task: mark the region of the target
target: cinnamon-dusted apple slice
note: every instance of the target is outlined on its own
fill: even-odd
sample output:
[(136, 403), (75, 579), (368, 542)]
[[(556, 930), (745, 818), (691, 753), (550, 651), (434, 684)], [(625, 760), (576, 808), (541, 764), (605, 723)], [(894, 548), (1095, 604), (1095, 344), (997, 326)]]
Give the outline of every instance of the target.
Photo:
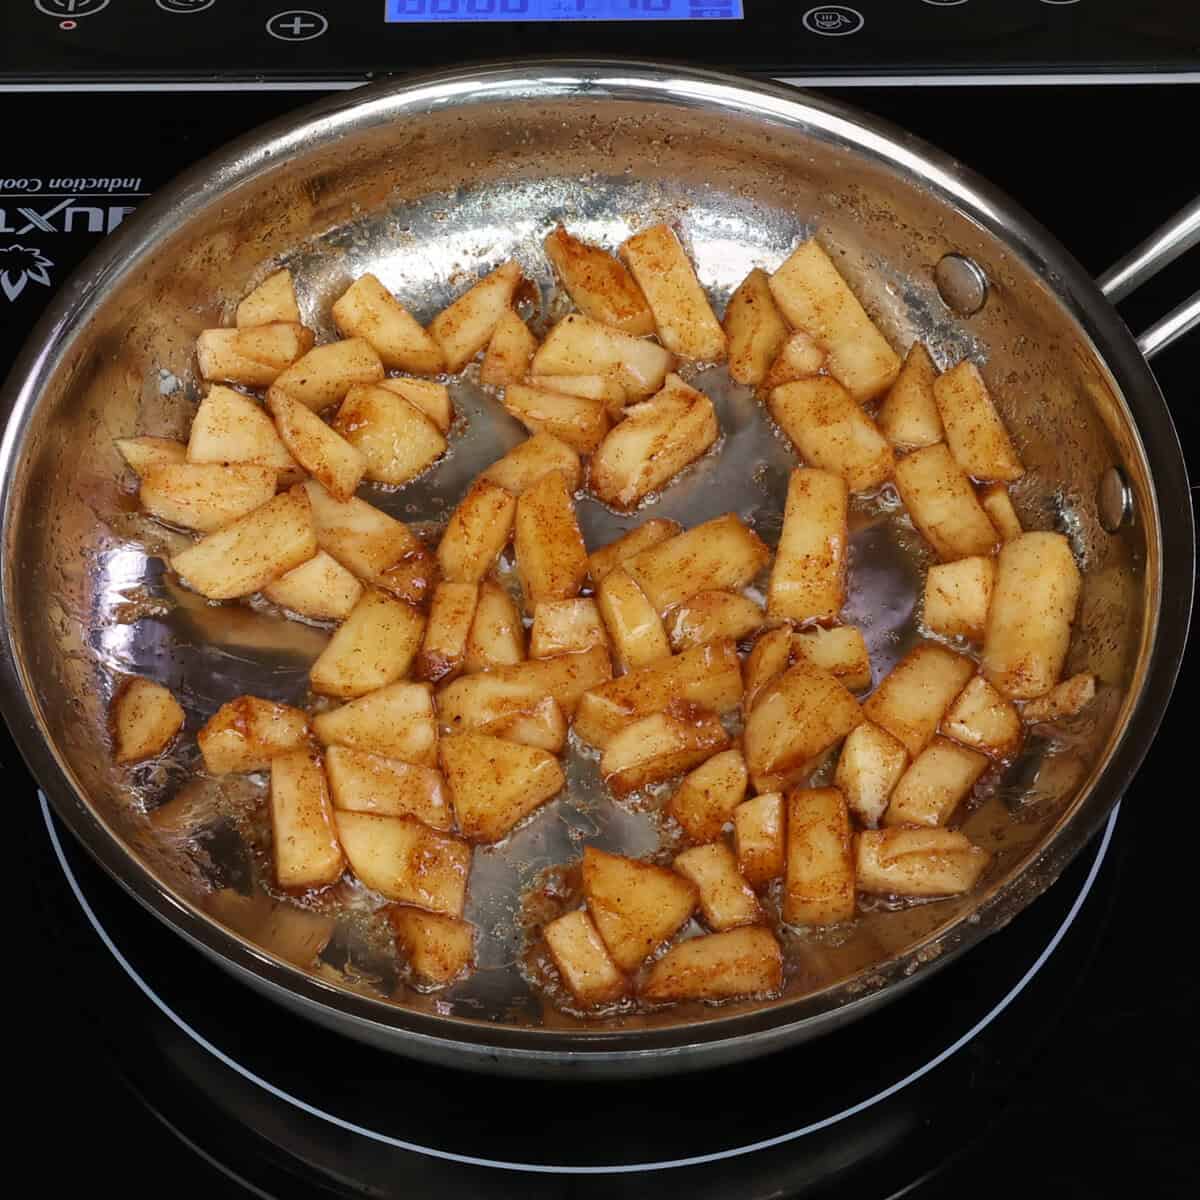
[(898, 663), (864, 704), (864, 714), (869, 720), (882, 727), (905, 746), (910, 755), (916, 756), (932, 738), (944, 714), (975, 672), (971, 660), (935, 643), (922, 641)]
[(438, 548), (437, 556), (442, 572), (449, 581), (478, 582), (489, 571), (511, 536), (518, 499), (504, 488), (481, 478), (473, 484), (451, 516)]
[(668, 810), (693, 842), (715, 842), (744, 798), (748, 785), (748, 773), (743, 755), (739, 749), (729, 749), (716, 754), (687, 774), (669, 802)]
[(761, 921), (762, 913), (754, 893), (739, 871), (737, 860), (732, 850), (722, 841), (686, 849), (674, 858), (673, 869), (697, 885), (699, 906), (706, 922), (715, 932)]
[(589, 557), (589, 574), (594, 585), (598, 585), (607, 574), (628, 559), (681, 533), (683, 528), (675, 521), (662, 518), (650, 518), (607, 545), (591, 553)]
[(493, 581), (485, 579), (479, 586), (478, 599), (466, 647), (465, 670), (470, 673), (518, 663), (525, 659), (525, 635), (523, 623), (515, 602), (505, 588)]
[(276, 495), (277, 472), (270, 468), (247, 464), (188, 463), (182, 462), (151, 468), (142, 475), (138, 496), (142, 508), (152, 516), (173, 525), (203, 533), (214, 532), (267, 503)]
[(839, 758), (834, 780), (835, 784), (842, 792), (852, 813), (866, 826), (873, 827), (880, 823), (894, 788), (906, 769), (909, 757), (905, 747), (884, 729), (865, 720), (846, 739)]
[(513, 529), (515, 560), (526, 605), (532, 612), (541, 601), (568, 599), (578, 594), (587, 576), (587, 554), (567, 478), (560, 472), (550, 472), (524, 492), (517, 500)]
[(899, 375), (889, 390), (878, 413), (877, 422), (882, 433), (897, 450), (908, 451), (935, 444), (943, 440), (944, 432), (933, 389), (938, 372), (924, 343), (914, 342), (909, 350)]
[(1024, 468), (1012, 444), (1008, 431), (998, 413), (983, 377), (974, 363), (964, 360), (938, 377), (933, 384), (933, 392), (945, 431), (947, 444), (966, 475), (979, 480), (1013, 481), (1024, 474)]
[(481, 734), (465, 733), (442, 739), (439, 749), (440, 760), (460, 832), (470, 841), (489, 843), (501, 840), (519, 822), (558, 793), (564, 784), (564, 776), (556, 758), (543, 750)]
[(480, 382), (486, 386), (505, 387), (519, 382), (526, 377), (531, 359), (537, 345), (536, 339), (526, 324), (514, 310), (510, 309), (502, 314), (492, 333), (480, 372)]
[(760, 889), (783, 874), (786, 862), (785, 803), (781, 792), (767, 792), (744, 801), (735, 808), (733, 814), (735, 847), (740, 872), (752, 888)]
[(279, 754), (301, 749), (307, 744), (310, 734), (308, 718), (302, 710), (285, 704), (244, 694), (222, 705), (197, 734), (197, 741), (207, 770), (212, 776), (237, 772), (245, 773), (265, 770)]
[(435, 374), (446, 368), (445, 357), (436, 342), (374, 275), (368, 273), (359, 277), (332, 306), (332, 316), (342, 334), (348, 338), (360, 338), (373, 348), (385, 367), (423, 374)]
[(564, 442), (548, 433), (536, 433), (499, 459), (483, 472), (480, 478), (500, 487), (517, 497), (550, 471), (559, 470), (565, 473), (571, 493), (577, 491), (582, 481), (582, 467), (578, 453)]
[(419, 981), (440, 987), (451, 983), (466, 975), (473, 965), (475, 951), (476, 927), (465, 920), (408, 906), (393, 906), (387, 913), (399, 949), (406, 959), (410, 968)]
[(590, 915), (616, 965), (625, 972), (634, 970), (663, 942), (672, 936), (690, 917), (697, 903), (697, 890), (693, 884), (667, 868), (608, 853), (589, 846), (584, 848), (582, 872), (583, 889)]
[(641, 992), (643, 998), (652, 1002), (687, 1000), (717, 1001), (742, 996), (769, 995), (779, 991), (783, 982), (782, 953), (775, 937), (770, 930), (761, 926), (750, 926), (688, 939), (674, 947), (653, 965)]
[(718, 590), (706, 590), (692, 596), (675, 610), (668, 619), (671, 648), (677, 652), (710, 640), (726, 637), (739, 642), (759, 629), (763, 624), (764, 616), (762, 608), (746, 595), (734, 591)]
[(837, 788), (799, 789), (787, 798), (787, 862), (784, 887), (783, 920), (792, 925), (813, 926), (835, 924), (850, 920), (855, 913), (855, 878), (849, 815), (844, 797)]
[(185, 443), (166, 438), (151, 436), (136, 437), (115, 439), (114, 443), (127, 464), (139, 477), (143, 477), (155, 468), (187, 462), (187, 447)]
[(272, 468), (279, 473), (281, 480), (299, 477), (299, 467), (280, 438), (271, 418), (256, 401), (230, 388), (217, 385), (211, 388), (201, 402), (193, 419), (186, 452), (187, 461), (195, 463), (244, 463)]
[(440, 347), (445, 357), (447, 372), (457, 373), (486, 346), (504, 313), (510, 309), (515, 292), (522, 279), (521, 266), (513, 260), (508, 260), (487, 275), (435, 317), (429, 325), (429, 333)]
[(964, 834), (942, 828), (891, 828), (864, 832), (856, 837), (855, 866), (857, 885), (862, 891), (879, 894), (920, 897), (945, 896), (963, 893), (974, 887), (990, 859), (988, 852), (972, 844)]
[(724, 315), (723, 326), (727, 338), (730, 375), (736, 382), (752, 386), (761, 385), (788, 336), (788, 327), (779, 312), (770, 291), (767, 273), (759, 268), (751, 271), (731, 296)]
[(640, 337), (654, 332), (654, 318), (639, 287), (623, 264), (607, 251), (579, 240), (559, 225), (544, 240), (544, 249), (565, 289), (580, 312), (592, 319), (635, 337)]
[(530, 657), (538, 659), (587, 650), (594, 646), (609, 647), (609, 640), (597, 602), (590, 598), (541, 601), (535, 608), (530, 639)]
[(360, 451), (326, 423), (310, 408), (281, 390), (269, 395), (268, 406), (274, 416), (281, 439), (297, 462), (319, 482), (335, 500), (346, 501), (353, 495), (366, 471), (368, 461)]
[(384, 367), (374, 349), (363, 339), (349, 339), (315, 347), (277, 376), (268, 393), (268, 399), (274, 394), (284, 393), (317, 412), (340, 402), (354, 385), (376, 383), (384, 378)]
[(565, 317), (552, 328), (533, 357), (530, 374), (540, 376), (593, 374), (606, 375), (616, 373), (631, 399), (646, 397), (660, 389), (674, 364), (674, 355), (657, 343), (627, 334), (580, 314), (573, 313)]
[(407, 674), (418, 651), (425, 625), (425, 618), (414, 608), (378, 589), (371, 588), (366, 592), (314, 663), (310, 671), (310, 687), (321, 694), (346, 698), (358, 697), (395, 682)]
[(652, 714), (628, 725), (607, 742), (600, 761), (600, 773), (614, 793), (622, 795), (682, 773), (727, 747), (730, 740), (716, 714), (683, 702), (675, 701), (663, 711)]
[(365, 752), (420, 765), (431, 766), (437, 762), (437, 728), (431, 687), (427, 684), (398, 682), (367, 694), (339, 707), (316, 715), (313, 719), (313, 731), (324, 745), (341, 745)]
[(334, 826), (328, 787), (320, 755), (314, 749), (299, 749), (276, 756), (271, 760), (270, 805), (272, 832), (272, 853), (277, 881), (282, 888), (314, 888), (328, 885), (340, 878), (345, 868), (345, 861)]
[(328, 748), (325, 755), (325, 765), (335, 808), (346, 811), (369, 812), (387, 816), (411, 816), (434, 829), (449, 830), (453, 827), (451, 810), (441, 775), (434, 769), (335, 745)]
[(236, 311), (236, 323), (238, 327), (255, 326), (279, 322), (300, 323), (302, 319), (290, 270), (284, 268), (270, 275), (240, 302)]
[(334, 426), (335, 431), (361, 455), (367, 480), (399, 487), (422, 474), (444, 454), (448, 444), (442, 432), (422, 410), (394, 390), (381, 385), (358, 385), (350, 389), (339, 407)]
[(348, 616), (362, 595), (362, 585), (355, 576), (330, 555), (323, 551), (319, 551), (314, 557), (283, 575), (265, 588), (263, 594), (270, 601), (289, 611), (312, 619), (342, 621)]
[(542, 933), (556, 968), (578, 1004), (586, 1009), (616, 1001), (625, 995), (628, 989), (628, 981), (613, 961), (588, 913), (582, 909), (565, 914), (546, 925)]
[(441, 582), (434, 590), (428, 621), (426, 625), (420, 651), (417, 656), (414, 669), (417, 678), (435, 683), (453, 678), (462, 671), (466, 657), (468, 640), (477, 608), (479, 588), (473, 583)]
[(112, 705), (111, 722), (116, 762), (120, 764), (136, 762), (159, 754), (169, 745), (183, 726), (185, 718), (184, 711), (168, 688), (154, 681), (139, 677), (133, 677), (123, 682), (118, 688)]

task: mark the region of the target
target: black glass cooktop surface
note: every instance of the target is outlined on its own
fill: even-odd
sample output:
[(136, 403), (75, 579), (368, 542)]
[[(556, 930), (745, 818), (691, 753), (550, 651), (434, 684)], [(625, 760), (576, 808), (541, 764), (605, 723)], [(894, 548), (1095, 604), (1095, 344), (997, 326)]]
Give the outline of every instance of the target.
[[(133, 1196), (646, 1196), (661, 1188), (699, 1197), (865, 1196), (1118, 1196), (1133, 1178), (1142, 1197), (1184, 1197), (1194, 1192), (1193, 1119), (1197, 1106), (1192, 939), (1190, 698), (1200, 681), (1194, 650), (1159, 738), (1118, 816), (1053, 889), (1000, 934), (882, 1013), (815, 1046), (700, 1076), (581, 1087), (499, 1081), (420, 1066), (365, 1050), (285, 1015), (227, 979), (155, 923), (93, 866), (48, 815), (7, 739), (0, 748), (19, 831), (20, 910), (33, 913), (32, 961), (18, 999), (32, 1047), (55, 1047), (23, 1080), (18, 1130), (55, 1137), (56, 1155), (38, 1160), (57, 1190), (98, 1189)], [(1128, 87), (858, 89), (844, 97), (913, 129), (987, 174), (1026, 205), (1096, 273), (1191, 197), (1200, 181), (1178, 137), (1200, 94), (1182, 86)], [(174, 93), (163, 96), (113, 93), (2, 98), (13, 131), (0, 150), (0, 350), (7, 359), (78, 258), (177, 170), (235, 134), (304, 101), (301, 93)], [(1200, 340), (1193, 335), (1155, 362), (1195, 471)], [(1196, 288), (1193, 252), (1122, 307), (1136, 329)]]

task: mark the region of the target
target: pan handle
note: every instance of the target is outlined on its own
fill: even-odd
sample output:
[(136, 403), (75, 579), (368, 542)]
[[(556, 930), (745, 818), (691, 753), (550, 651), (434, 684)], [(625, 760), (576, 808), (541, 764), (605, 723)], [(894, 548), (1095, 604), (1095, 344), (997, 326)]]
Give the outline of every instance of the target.
[[(1098, 280), (1099, 288), (1114, 305), (1126, 297), (1181, 255), (1200, 243), (1200, 197), (1198, 197), (1107, 270)], [(1200, 324), (1200, 291), (1141, 333), (1137, 340), (1142, 352), (1148, 359)]]

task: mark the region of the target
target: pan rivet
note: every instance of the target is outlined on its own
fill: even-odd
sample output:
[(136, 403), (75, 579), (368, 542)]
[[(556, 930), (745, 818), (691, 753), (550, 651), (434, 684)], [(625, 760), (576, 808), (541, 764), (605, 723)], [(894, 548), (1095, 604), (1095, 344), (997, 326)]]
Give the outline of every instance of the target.
[(1131, 522), (1133, 514), (1133, 500), (1132, 491), (1124, 473), (1117, 465), (1107, 469), (1100, 478), (1097, 494), (1098, 513), (1101, 525), (1108, 533), (1115, 533), (1123, 526)]
[(954, 253), (950, 253), (943, 256), (934, 269), (934, 279), (943, 302), (954, 312), (962, 316), (974, 315), (982, 309), (986, 301), (989, 287), (988, 278), (980, 266), (970, 258)]

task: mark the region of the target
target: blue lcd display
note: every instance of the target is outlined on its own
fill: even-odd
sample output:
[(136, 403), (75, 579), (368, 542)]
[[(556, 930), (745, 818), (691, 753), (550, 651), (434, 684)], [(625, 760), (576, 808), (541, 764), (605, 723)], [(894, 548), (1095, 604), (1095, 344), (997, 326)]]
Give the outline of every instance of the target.
[(743, 18), (743, 0), (386, 0), (386, 19), (388, 23), (485, 22), (617, 21), (738, 20)]

